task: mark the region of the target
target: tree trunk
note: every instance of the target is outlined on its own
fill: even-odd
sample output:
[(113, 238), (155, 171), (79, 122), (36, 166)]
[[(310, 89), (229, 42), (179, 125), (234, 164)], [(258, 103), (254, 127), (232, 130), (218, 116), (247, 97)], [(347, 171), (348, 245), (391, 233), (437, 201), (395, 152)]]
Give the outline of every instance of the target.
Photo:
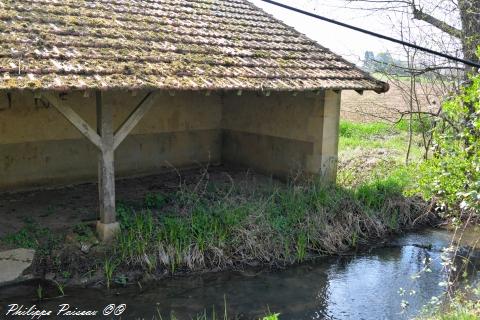
[(460, 14), (462, 25), (462, 47), (465, 58), (476, 62), (480, 61), (476, 54), (477, 52), (477, 48), (480, 44), (480, 0), (459, 0), (458, 4), (459, 6)]
[[(480, 0), (458, 0), (458, 7), (462, 26), (461, 30), (450, 25), (445, 21), (439, 19), (430, 14), (425, 12), (412, 1), (411, 3), (414, 18), (426, 22), (448, 34), (461, 40), (464, 58), (476, 62), (480, 60), (477, 56), (477, 48), (480, 43)], [(474, 71), (475, 69), (467, 66), (467, 71)]]

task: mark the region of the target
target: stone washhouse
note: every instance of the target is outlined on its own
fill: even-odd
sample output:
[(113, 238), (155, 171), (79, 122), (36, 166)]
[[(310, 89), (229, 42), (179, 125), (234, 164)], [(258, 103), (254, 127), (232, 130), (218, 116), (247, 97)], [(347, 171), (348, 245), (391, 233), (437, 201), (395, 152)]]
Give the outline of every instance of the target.
[(20, 1), (0, 0), (0, 192), (50, 187), (99, 180), (99, 218), (97, 229), (100, 239), (109, 240), (119, 228), (115, 210), (115, 178), (159, 173), (171, 166), (179, 168), (208, 163), (213, 164), (230, 163), (248, 167), (269, 175), (284, 177), (300, 170), (331, 182), (335, 179), (341, 90), (385, 92), (389, 87), (245, 0), (85, 0), (24, 0)]

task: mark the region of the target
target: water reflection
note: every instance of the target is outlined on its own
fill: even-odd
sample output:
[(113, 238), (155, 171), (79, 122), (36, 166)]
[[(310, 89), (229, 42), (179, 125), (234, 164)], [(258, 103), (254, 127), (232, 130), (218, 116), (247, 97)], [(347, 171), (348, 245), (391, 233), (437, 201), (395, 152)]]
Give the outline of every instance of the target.
[[(317, 262), (289, 268), (281, 271), (260, 273), (255, 275), (238, 272), (228, 272), (183, 278), (169, 279), (143, 289), (140, 293), (138, 288), (132, 287), (106, 293), (102, 290), (88, 289), (67, 289), (68, 297), (57, 300), (41, 302), (42, 307), (54, 308), (61, 303), (69, 303), (73, 306), (80, 307), (99, 308), (110, 303), (128, 303), (127, 319), (136, 318), (150, 319), (160, 311), (165, 320), (172, 311), (181, 319), (188, 319), (206, 309), (211, 313), (213, 305), (218, 315), (223, 312), (224, 297), (231, 313), (241, 319), (250, 319), (262, 316), (268, 309), (280, 313), (282, 319), (408, 319), (420, 309), (432, 296), (441, 294), (442, 288), (438, 284), (445, 277), (440, 262), (441, 247), (447, 246), (450, 240), (448, 234), (443, 231), (431, 230), (401, 237), (389, 247), (374, 250), (370, 253), (354, 257), (326, 258)], [(24, 285), (0, 289), (0, 300), (2, 307), (11, 302), (20, 303), (31, 303), (35, 290), (35, 284)], [(412, 275), (422, 272), (426, 258), (432, 259), (431, 272), (423, 273), (420, 278), (412, 279)], [(408, 309), (403, 314), (400, 304), (402, 299), (409, 301)], [(405, 295), (401, 297), (398, 292), (400, 288), (405, 289)], [(479, 278), (478, 273), (471, 281)]]

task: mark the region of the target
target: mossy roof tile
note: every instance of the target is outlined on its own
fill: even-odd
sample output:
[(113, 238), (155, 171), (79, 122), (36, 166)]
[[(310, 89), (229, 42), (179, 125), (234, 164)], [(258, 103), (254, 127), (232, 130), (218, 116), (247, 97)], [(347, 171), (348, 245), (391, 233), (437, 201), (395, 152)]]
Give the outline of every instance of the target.
[(103, 88), (108, 89), (222, 90), (229, 89), (258, 90), (294, 90), (347, 89), (385, 91), (386, 87), (384, 83), (373, 78), (350, 63), (245, 0), (21, 0), (0, 0), (0, 89), (47, 89), (58, 90)]

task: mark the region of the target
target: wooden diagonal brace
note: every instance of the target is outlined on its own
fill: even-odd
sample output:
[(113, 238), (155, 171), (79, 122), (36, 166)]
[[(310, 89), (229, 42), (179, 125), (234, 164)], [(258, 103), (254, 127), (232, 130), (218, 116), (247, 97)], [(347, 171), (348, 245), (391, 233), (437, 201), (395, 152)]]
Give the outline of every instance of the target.
[(92, 143), (100, 150), (102, 149), (102, 142), (100, 137), (92, 127), (84, 120), (69, 106), (63, 101), (55, 94), (51, 92), (42, 93), (42, 97), (48, 101), (58, 111), (74, 126)]
[(126, 119), (115, 133), (114, 138), (114, 149), (116, 149), (139, 122), (148, 111), (153, 105), (155, 101), (156, 93), (148, 93)]

